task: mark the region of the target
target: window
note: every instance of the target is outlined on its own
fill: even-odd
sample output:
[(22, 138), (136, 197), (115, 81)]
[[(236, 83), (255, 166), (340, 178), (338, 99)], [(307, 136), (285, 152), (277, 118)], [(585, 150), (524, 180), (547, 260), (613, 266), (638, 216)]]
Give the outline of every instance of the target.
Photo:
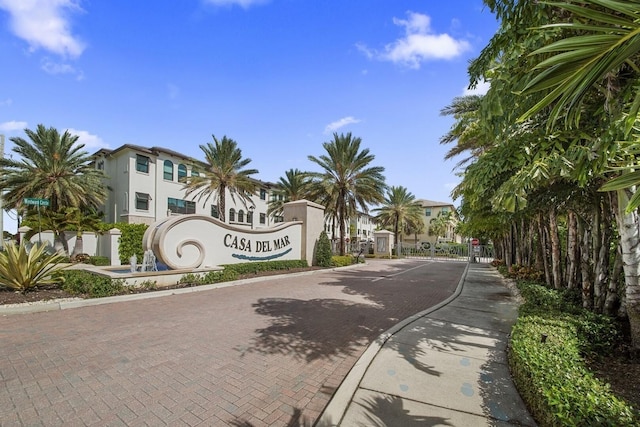
[(136, 192), (135, 194), (136, 200), (136, 209), (139, 210), (149, 210), (149, 201), (151, 198), (149, 194), (145, 193), (140, 193)]
[(232, 207), (232, 209), (230, 209), (229, 214), (229, 221), (232, 222), (230, 221), (235, 221), (235, 211)]
[(200, 174), (196, 169), (192, 169), (191, 171), (191, 175), (192, 177), (196, 177), (200, 176)]
[(266, 214), (262, 213), (260, 213), (259, 216), (259, 220), (260, 224), (266, 224)]
[(242, 223), (243, 221), (244, 223), (244, 212), (243, 210), (239, 210), (238, 215), (238, 222)]
[(179, 181), (187, 177), (187, 168), (184, 164), (180, 164), (178, 167), (178, 179)]
[(442, 207), (441, 210), (442, 214), (447, 214), (449, 211), (448, 207)]
[(215, 218), (219, 218), (219, 211), (217, 206), (215, 205), (211, 205), (211, 216)]
[(195, 213), (195, 202), (172, 198), (168, 198), (168, 208), (172, 213), (187, 214), (191, 214)]
[(247, 214), (247, 223), (252, 224), (253, 224), (253, 211), (249, 211)]
[(427, 217), (431, 216), (431, 208), (426, 208), (425, 211), (425, 216), (427, 216)]
[(267, 193), (265, 189), (260, 189), (260, 199), (262, 200), (266, 200), (266, 197)]
[(100, 170), (104, 170), (104, 160), (99, 160), (97, 163), (97, 169)]
[(136, 169), (138, 172), (149, 173), (149, 164), (150, 160), (148, 157), (140, 155), (136, 155)]
[(166, 160), (164, 161), (163, 170), (163, 176), (164, 180), (174, 181), (173, 180), (174, 173), (173, 168), (173, 164), (170, 160)]

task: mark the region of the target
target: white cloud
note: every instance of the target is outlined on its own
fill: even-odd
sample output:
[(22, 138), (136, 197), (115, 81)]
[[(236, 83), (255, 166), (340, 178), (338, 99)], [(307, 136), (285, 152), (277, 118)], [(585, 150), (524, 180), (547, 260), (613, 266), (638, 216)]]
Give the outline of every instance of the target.
[(41, 68), (46, 72), (53, 75), (60, 74), (68, 74), (75, 75), (77, 80), (82, 80), (84, 77), (84, 73), (71, 65), (66, 63), (62, 63), (54, 62), (47, 58), (44, 58), (41, 62)]
[(245, 9), (246, 9), (252, 6), (266, 3), (269, 0), (204, 0), (204, 2), (215, 6), (232, 6), (237, 5)]
[(27, 122), (21, 121), (7, 121), (9, 122), (0, 123), (0, 131), (9, 132), (26, 129), (28, 125)]
[(408, 19), (393, 18), (394, 24), (405, 28), (405, 36), (391, 43), (386, 45), (382, 51), (369, 48), (361, 43), (355, 46), (368, 57), (404, 65), (414, 69), (419, 69), (422, 63), (431, 60), (447, 60), (455, 58), (471, 47), (466, 40), (454, 38), (448, 34), (434, 34), (431, 28), (431, 20), (428, 15), (407, 11)]
[(84, 149), (88, 151), (96, 151), (102, 148), (109, 148), (109, 145), (104, 142), (99, 136), (91, 134), (86, 131), (70, 128), (66, 130), (72, 135), (78, 136), (78, 143), (85, 145)]
[(0, 101), (0, 107), (11, 106), (13, 102), (14, 101), (10, 98), (7, 98), (7, 99)]
[(0, 8), (8, 12), (10, 16), (10, 29), (18, 37), (26, 41), (29, 45), (31, 50), (43, 49), (64, 57), (78, 57), (84, 50), (85, 44), (71, 33), (69, 15), (69, 11), (77, 12), (82, 10), (78, 4), (77, 0), (0, 0)]
[(490, 82), (486, 81), (481, 81), (483, 82), (478, 82), (475, 88), (473, 89), (468, 88), (468, 87), (464, 90), (463, 95), (485, 95), (488, 91), (490, 88)]
[(342, 118), (327, 125), (324, 132), (325, 134), (334, 132), (341, 128), (350, 124), (359, 123), (361, 120), (355, 118), (351, 116), (347, 116)]

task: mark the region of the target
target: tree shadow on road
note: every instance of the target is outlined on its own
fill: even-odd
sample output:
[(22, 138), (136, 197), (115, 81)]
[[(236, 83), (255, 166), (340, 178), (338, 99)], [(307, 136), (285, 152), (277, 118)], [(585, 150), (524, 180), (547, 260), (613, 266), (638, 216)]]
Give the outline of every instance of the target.
[[(277, 298), (263, 298), (253, 305), (256, 312), (269, 318), (270, 326), (256, 330), (256, 336), (249, 350), (271, 354), (284, 354), (310, 361), (342, 355), (350, 355), (362, 350), (376, 339), (380, 339), (381, 334), (400, 321), (445, 299), (454, 292), (465, 266), (459, 263), (415, 263), (421, 274), (391, 280), (394, 275), (407, 269), (406, 265), (388, 268), (383, 271), (369, 271), (361, 269), (342, 271), (337, 275), (337, 280), (328, 280), (316, 286), (340, 287), (346, 299), (314, 299), (308, 300)], [(439, 374), (432, 367), (418, 361), (420, 354), (413, 354), (413, 350), (405, 349), (402, 354), (420, 369), (432, 375)]]

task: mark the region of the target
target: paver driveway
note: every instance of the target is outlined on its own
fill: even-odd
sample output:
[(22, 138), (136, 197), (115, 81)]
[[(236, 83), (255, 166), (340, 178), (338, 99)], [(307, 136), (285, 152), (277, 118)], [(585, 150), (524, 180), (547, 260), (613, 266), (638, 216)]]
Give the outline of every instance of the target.
[(337, 387), (370, 342), (395, 323), (445, 299), (454, 292), (466, 265), (459, 262), (432, 262), (421, 260), (373, 261), (357, 268), (273, 279), (214, 290), (51, 312), (5, 316), (0, 319), (0, 424), (4, 426), (109, 425), (298, 426), (313, 424)]

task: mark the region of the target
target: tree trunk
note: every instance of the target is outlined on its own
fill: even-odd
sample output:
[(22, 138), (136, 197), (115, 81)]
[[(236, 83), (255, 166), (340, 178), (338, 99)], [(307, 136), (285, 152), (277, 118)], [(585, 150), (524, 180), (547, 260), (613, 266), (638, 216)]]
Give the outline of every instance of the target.
[(578, 222), (577, 217), (574, 211), (568, 211), (567, 236), (567, 255), (568, 265), (566, 271), (566, 276), (565, 280), (567, 284), (567, 289), (575, 289), (578, 285), (578, 275), (580, 254), (578, 240)]
[(219, 217), (220, 221), (225, 222), (226, 222), (226, 186), (222, 185), (221, 185), (218, 190), (218, 203)]
[(623, 263), (620, 245), (618, 245), (611, 274), (609, 280), (603, 313), (610, 316), (616, 316), (621, 304), (619, 293), (619, 284), (620, 278), (623, 273)]
[(598, 231), (593, 233), (595, 237), (594, 244), (594, 310), (599, 313), (603, 313), (607, 296), (607, 289), (609, 284), (610, 268), (610, 251), (612, 235), (610, 209), (608, 198), (603, 197), (599, 207), (599, 217), (597, 223), (594, 222), (594, 230)]
[(593, 306), (593, 268), (591, 256), (592, 250), (592, 236), (590, 227), (581, 220), (578, 226), (578, 231), (582, 237), (581, 242), (581, 249), (580, 253), (581, 257), (580, 268), (582, 284), (582, 307), (590, 310)]
[(542, 262), (545, 280), (545, 283), (550, 286), (552, 285), (552, 277), (549, 259), (547, 251), (548, 245), (548, 235), (546, 222), (544, 217), (542, 213), (539, 213), (537, 221), (538, 221), (538, 227), (540, 236), (539, 241), (540, 250), (542, 258), (541, 260)]
[(555, 289), (561, 289), (563, 285), (562, 280), (562, 265), (560, 241), (558, 231), (557, 214), (554, 206), (549, 209), (549, 226), (551, 241), (551, 267), (553, 279), (553, 285)]
[(626, 190), (617, 190), (618, 198), (618, 208), (616, 211), (616, 218), (620, 235), (620, 242), (622, 250), (623, 266), (625, 277), (625, 306), (630, 326), (632, 344), (634, 348), (640, 350), (640, 256), (640, 237), (638, 211), (637, 209), (629, 213), (624, 213), (630, 197)]
[(76, 235), (76, 238), (73, 250), (71, 254), (71, 258), (72, 260), (78, 255), (82, 253), (83, 253), (83, 233), (79, 231)]

